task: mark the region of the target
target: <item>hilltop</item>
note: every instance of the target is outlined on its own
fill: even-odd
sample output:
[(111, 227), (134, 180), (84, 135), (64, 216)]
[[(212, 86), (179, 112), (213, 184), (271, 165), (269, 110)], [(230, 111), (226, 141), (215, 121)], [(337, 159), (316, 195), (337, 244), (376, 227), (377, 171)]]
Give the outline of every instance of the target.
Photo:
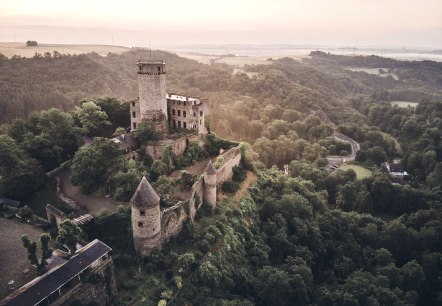
[(79, 45), (75, 44), (38, 44), (38, 46), (27, 46), (25, 42), (0, 42), (0, 53), (10, 58), (15, 55), (23, 57), (30, 58), (34, 56), (36, 52), (43, 54), (47, 52), (53, 53), (53, 51), (57, 51), (63, 54), (69, 54), (73, 55), (78, 54), (90, 53), (94, 52), (102, 56), (105, 56), (109, 53), (121, 54), (123, 52), (130, 50), (130, 48), (122, 46), (106, 45), (93, 45), (83, 44)]
[[(117, 55), (80, 54), (0, 60), (0, 120), (4, 124), (0, 132), (0, 163), (0, 185), (0, 196), (22, 200), (41, 212), (48, 201), (42, 198), (43, 191), (56, 190), (54, 180), (43, 175), (72, 157), (73, 183), (80, 185), (80, 192), (92, 192), (92, 197), (110, 196), (115, 200), (128, 202), (142, 176), (146, 176), (162, 197), (162, 205), (169, 208), (170, 191), (185, 179), (165, 176), (172, 171), (193, 164), (196, 159), (217, 155), (225, 140), (207, 136), (202, 151), (193, 146), (182, 156), (174, 156), (167, 148), (159, 161), (140, 148), (136, 150), (140, 158), (130, 159), (110, 139), (98, 138), (90, 146), (79, 149), (81, 136), (106, 136), (106, 128), (128, 127), (130, 122), (129, 103), (115, 98), (94, 98), (109, 95), (129, 100), (137, 97), (136, 61), (145, 58), (163, 59), (167, 64), (167, 87), (170, 92), (208, 99), (210, 114), (210, 131), (224, 138), (246, 142), (243, 149), (249, 177), (257, 177), (250, 182), (244, 173), (237, 173), (239, 182), (222, 187), (215, 211), (198, 210), (193, 223), (186, 223), (178, 237), (150, 255), (141, 266), (136, 261), (130, 224), (131, 213), (126, 207), (100, 214), (84, 229), (89, 240), (100, 239), (112, 248), (119, 290), (118, 302), (154, 305), (159, 303), (204, 305), (216, 303), (234, 305), (344, 305), (427, 305), (436, 303), (440, 291), (441, 201), (440, 184), (442, 176), (441, 144), (442, 90), (440, 75), (442, 64), (434, 62), (403, 62), (377, 57), (346, 57), (317, 52), (299, 62), (289, 57), (270, 61), (264, 65), (244, 65), (244, 73), (236, 73), (233, 67), (223, 63), (206, 65), (165, 52), (136, 49)], [(344, 161), (352, 147), (336, 138), (337, 132), (354, 139), (360, 146), (354, 161), (343, 167), (326, 167), (328, 156)], [(32, 210), (25, 208), (2, 212), (5, 217), (32, 215)], [(146, 124), (144, 145), (155, 141), (150, 127)], [(414, 107), (396, 107), (394, 101), (408, 101)], [(399, 178), (389, 171), (393, 168), (405, 170)], [(92, 183), (91, 188), (82, 188), (85, 182)], [(389, 170), (382, 165), (389, 162)]]

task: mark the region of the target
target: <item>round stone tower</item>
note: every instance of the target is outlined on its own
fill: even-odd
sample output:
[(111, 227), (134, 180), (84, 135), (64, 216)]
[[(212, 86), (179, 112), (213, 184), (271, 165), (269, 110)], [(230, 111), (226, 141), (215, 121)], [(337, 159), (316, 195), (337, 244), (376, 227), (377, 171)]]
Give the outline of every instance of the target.
[(165, 63), (162, 61), (147, 61), (141, 60), (137, 62), (138, 69), (137, 73), (138, 77), (139, 101), (139, 111), (140, 121), (144, 119), (154, 121), (157, 131), (163, 133), (167, 133), (168, 122), (167, 105), (166, 78)]
[(213, 208), (217, 207), (216, 206), (216, 186), (217, 182), (216, 177), (217, 172), (213, 165), (212, 164), (210, 160), (204, 172), (204, 198), (206, 202), (207, 203)]
[(148, 256), (154, 248), (161, 248), (161, 223), (160, 202), (160, 198), (144, 176), (130, 201), (131, 205), (131, 216), (134, 242), (136, 253), (140, 256)]

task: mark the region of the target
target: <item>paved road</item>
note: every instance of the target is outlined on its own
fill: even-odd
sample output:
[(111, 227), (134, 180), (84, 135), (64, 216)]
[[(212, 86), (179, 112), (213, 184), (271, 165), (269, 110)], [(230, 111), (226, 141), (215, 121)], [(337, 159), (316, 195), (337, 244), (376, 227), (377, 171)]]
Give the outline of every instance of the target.
[(338, 132), (334, 132), (334, 137), (340, 140), (351, 144), (351, 154), (347, 156), (331, 156), (327, 157), (328, 162), (327, 169), (331, 169), (331, 167), (336, 165), (338, 166), (344, 162), (346, 162), (355, 160), (355, 158), (357, 153), (360, 149), (360, 144), (354, 140), (343, 134)]

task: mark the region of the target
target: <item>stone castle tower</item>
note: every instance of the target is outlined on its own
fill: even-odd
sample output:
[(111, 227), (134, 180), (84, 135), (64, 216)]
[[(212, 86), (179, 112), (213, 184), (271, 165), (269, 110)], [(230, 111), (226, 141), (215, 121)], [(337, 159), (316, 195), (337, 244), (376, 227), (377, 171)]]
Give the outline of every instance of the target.
[(217, 207), (216, 206), (216, 193), (217, 177), (216, 179), (217, 172), (213, 165), (212, 164), (210, 160), (204, 172), (204, 198), (207, 204), (208, 204), (213, 208)]
[(161, 223), (160, 198), (144, 176), (130, 201), (131, 205), (131, 215), (134, 243), (136, 252), (140, 256), (148, 256), (152, 250), (161, 246)]
[(157, 131), (165, 135), (168, 131), (168, 121), (167, 100), (165, 63), (162, 61), (144, 61), (140, 60), (137, 64), (138, 68), (137, 74), (138, 78), (139, 98), (131, 103), (131, 129), (135, 130), (137, 127), (144, 119), (152, 121), (155, 125)]
[(131, 218), (133, 233), (134, 244), (136, 252), (139, 257), (146, 257), (155, 249), (161, 249), (162, 245), (179, 234), (185, 221), (189, 219), (193, 222), (196, 212), (204, 203), (215, 210), (217, 203), (217, 185), (221, 184), (232, 179), (233, 173), (233, 167), (239, 165), (241, 158), (239, 146), (227, 150), (223, 155), (225, 158), (224, 163), (217, 171), (210, 160), (203, 173), (203, 180), (196, 179), (191, 189), (191, 195), (187, 201), (180, 201), (171, 207), (160, 209), (160, 197), (149, 183), (145, 177), (143, 177), (131, 200)]

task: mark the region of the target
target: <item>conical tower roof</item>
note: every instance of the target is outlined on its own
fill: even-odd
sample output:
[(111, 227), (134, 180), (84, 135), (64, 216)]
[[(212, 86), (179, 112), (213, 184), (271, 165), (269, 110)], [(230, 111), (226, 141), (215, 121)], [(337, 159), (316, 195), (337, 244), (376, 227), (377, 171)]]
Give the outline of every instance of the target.
[(216, 174), (217, 172), (212, 163), (210, 159), (206, 167), (205, 172), (205, 173), (210, 174)]
[(160, 202), (160, 197), (149, 183), (145, 177), (143, 175), (143, 177), (139, 185), (130, 201), (135, 207), (140, 208), (146, 208), (158, 206)]

